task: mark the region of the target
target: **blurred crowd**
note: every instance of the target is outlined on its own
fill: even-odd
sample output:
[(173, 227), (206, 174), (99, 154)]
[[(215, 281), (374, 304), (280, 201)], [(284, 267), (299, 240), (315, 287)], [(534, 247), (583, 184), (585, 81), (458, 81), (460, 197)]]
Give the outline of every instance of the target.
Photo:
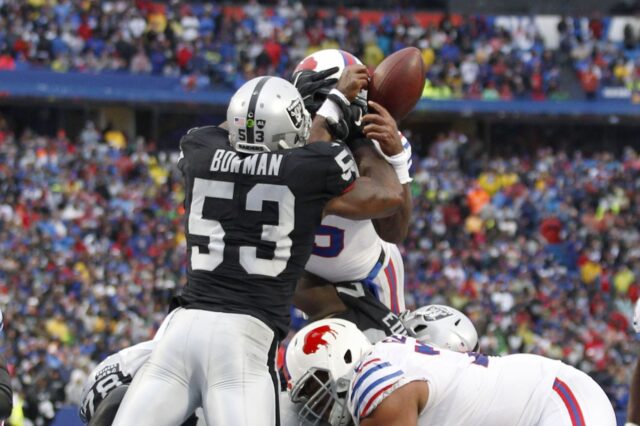
[(168, 299), (184, 281), (184, 237), (182, 231), (182, 186), (176, 183), (176, 155), (151, 155), (145, 151), (143, 141), (133, 142), (124, 150), (122, 134), (114, 131), (99, 132), (89, 123), (77, 141), (71, 142), (62, 130), (54, 138), (35, 135), (28, 131), (16, 136), (0, 119), (0, 302), (5, 316), (4, 349), (25, 416), (39, 425), (46, 425), (53, 417), (57, 408), (66, 403), (77, 404), (87, 374), (96, 362), (116, 350), (151, 337), (166, 313)]
[(407, 306), (414, 307), (430, 303), (445, 303), (464, 310), (479, 328), (481, 351), (493, 354), (516, 352), (536, 353), (565, 360), (593, 376), (606, 390), (619, 411), (626, 407), (629, 376), (637, 351), (630, 326), (633, 304), (640, 294), (640, 155), (629, 147), (619, 157), (605, 151), (586, 157), (579, 152), (555, 152), (547, 148), (526, 156), (487, 159), (478, 143), (457, 132), (438, 136), (430, 156), (417, 161), (413, 184), (414, 208), (412, 231), (404, 246)]
[[(482, 351), (492, 354), (525, 351), (564, 359), (594, 376), (607, 391), (619, 410), (626, 406), (629, 365), (635, 358), (629, 323), (633, 303), (640, 293), (640, 157), (631, 148), (619, 157), (604, 152), (587, 158), (580, 154), (542, 150), (527, 157), (485, 158), (479, 143), (453, 131), (433, 141), (431, 156), (414, 159), (415, 179), (412, 185), (415, 207), (410, 234), (402, 249), (405, 260), (407, 306), (413, 308), (430, 303), (447, 303), (467, 312), (480, 330)], [(182, 218), (183, 189), (175, 166), (177, 153), (149, 152), (142, 140), (131, 141), (115, 130), (100, 131), (90, 122), (75, 141), (61, 131), (53, 138), (30, 133), (15, 134), (0, 118), (0, 303), (5, 315), (4, 355), (8, 358), (23, 415), (38, 425), (47, 425), (61, 405), (78, 404), (82, 386), (91, 367), (112, 352), (151, 337), (166, 311), (169, 297), (184, 283), (186, 265)]]
[(591, 18), (586, 22), (563, 17), (557, 26), (560, 37), (560, 49), (561, 54), (570, 58), (586, 96), (590, 98), (596, 98), (601, 87), (623, 87), (636, 93), (640, 88), (640, 51), (638, 43), (639, 34), (631, 23), (626, 23), (623, 28), (623, 41), (615, 43), (610, 41), (607, 37), (607, 28), (608, 20), (596, 15)]
[[(356, 55), (373, 68), (386, 56), (403, 47), (415, 46), (421, 49), (427, 69), (427, 81), (423, 96), (436, 99), (461, 98), (492, 100), (529, 99), (564, 99), (571, 96), (574, 86), (592, 98), (604, 84), (632, 86), (639, 80), (636, 69), (637, 35), (631, 25), (626, 26), (624, 43), (607, 42), (606, 20), (593, 17), (585, 27), (580, 19), (563, 18), (557, 27), (560, 48), (549, 49), (533, 21), (505, 28), (492, 17), (476, 16), (453, 19), (445, 14), (439, 22), (423, 25), (410, 13), (386, 12), (375, 22), (363, 23), (358, 11), (341, 8), (318, 9), (295, 1), (281, 0), (276, 7), (265, 8), (254, 0), (241, 7), (223, 7), (213, 2), (195, 2), (135, 0), (1, 0), (0, 5), (0, 70), (49, 69), (59, 72), (123, 72), (182, 77), (183, 85), (191, 90), (208, 88), (213, 84), (222, 83), (235, 88), (254, 76), (268, 74), (288, 76), (295, 65), (305, 56), (319, 49), (340, 48)], [(576, 72), (563, 77), (563, 65)]]

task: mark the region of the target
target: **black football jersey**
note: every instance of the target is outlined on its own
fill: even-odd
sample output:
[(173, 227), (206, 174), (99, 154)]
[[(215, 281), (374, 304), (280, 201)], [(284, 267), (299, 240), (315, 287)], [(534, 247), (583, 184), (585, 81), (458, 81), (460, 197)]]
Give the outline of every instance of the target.
[(373, 293), (359, 282), (335, 284), (338, 295), (347, 308), (347, 310), (336, 314), (335, 317), (344, 319), (352, 322), (374, 343), (388, 336), (396, 334), (407, 335), (407, 331), (403, 324), (397, 315), (390, 310), (372, 294)]
[(278, 337), (284, 337), (289, 323), (289, 309), (296, 281), (303, 271), (312, 249), (315, 231), (320, 222), (323, 209), (327, 201), (347, 190), (356, 178), (355, 162), (343, 144), (322, 142), (309, 144), (300, 148), (248, 155), (236, 152), (229, 144), (227, 130), (210, 126), (192, 130), (180, 140), (181, 156), (178, 165), (185, 179), (186, 234), (188, 253), (188, 279), (181, 298), (184, 307), (253, 315), (275, 330)]

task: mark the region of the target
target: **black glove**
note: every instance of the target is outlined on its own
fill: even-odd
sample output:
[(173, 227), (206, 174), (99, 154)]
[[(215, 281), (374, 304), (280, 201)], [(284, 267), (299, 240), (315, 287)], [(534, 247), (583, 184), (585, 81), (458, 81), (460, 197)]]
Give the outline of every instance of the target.
[(336, 122), (332, 120), (328, 120), (328, 127), (333, 137), (342, 141), (347, 142), (351, 139), (363, 137), (361, 126), (361, 120), (363, 115), (367, 113), (366, 104), (366, 100), (358, 98), (351, 104), (346, 103), (343, 98), (333, 93), (328, 93), (327, 98), (334, 102), (341, 109), (343, 118)]
[(293, 75), (292, 79), (294, 85), (302, 97), (305, 108), (313, 117), (317, 111), (325, 100), (328, 93), (334, 87), (338, 80), (337, 78), (326, 78), (338, 71), (339, 67), (333, 67), (326, 70), (317, 72), (309, 70), (300, 71)]

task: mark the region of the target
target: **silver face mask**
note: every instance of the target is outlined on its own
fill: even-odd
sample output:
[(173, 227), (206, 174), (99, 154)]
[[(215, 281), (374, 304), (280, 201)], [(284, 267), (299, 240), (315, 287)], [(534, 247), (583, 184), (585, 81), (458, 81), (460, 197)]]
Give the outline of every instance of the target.
[(302, 377), (290, 392), (292, 402), (303, 405), (297, 415), (301, 424), (312, 426), (346, 426), (352, 423), (346, 400), (349, 381), (343, 378), (334, 381), (327, 370), (320, 369), (309, 369)]

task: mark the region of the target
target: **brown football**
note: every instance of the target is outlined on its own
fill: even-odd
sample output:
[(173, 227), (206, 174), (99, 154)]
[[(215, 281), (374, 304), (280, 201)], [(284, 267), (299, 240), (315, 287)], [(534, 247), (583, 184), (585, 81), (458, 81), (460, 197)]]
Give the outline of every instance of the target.
[(407, 47), (392, 54), (383, 60), (375, 70), (368, 89), (368, 99), (376, 102), (385, 107), (396, 120), (401, 120), (415, 107), (422, 94), (425, 82), (425, 69), (420, 50), (414, 47)]

